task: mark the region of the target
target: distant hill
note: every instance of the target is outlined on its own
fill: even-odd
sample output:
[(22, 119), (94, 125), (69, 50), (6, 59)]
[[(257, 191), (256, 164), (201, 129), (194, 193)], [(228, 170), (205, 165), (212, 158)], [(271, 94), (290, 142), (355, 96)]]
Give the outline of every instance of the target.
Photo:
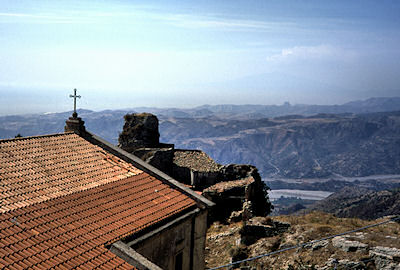
[[(8, 116), (4, 116), (0, 117), (0, 139), (8, 138), (12, 138), (18, 134), (25, 136), (30, 136), (63, 132), (64, 131), (65, 121), (71, 116), (72, 112), (65, 112), (61, 113), (35, 114)], [(124, 123), (123, 116), (127, 113), (132, 111), (130, 110), (125, 111), (119, 110), (95, 112), (88, 110), (78, 110), (79, 116), (85, 121), (85, 125), (87, 129), (106, 139), (116, 144), (119, 132), (122, 130), (123, 121)]]
[(357, 115), (318, 115), (307, 117), (268, 118), (252, 120), (189, 119), (165, 119), (161, 121), (160, 131), (164, 140), (183, 148), (202, 149), (220, 163), (246, 163), (253, 164), (258, 167), (264, 177), (313, 178), (327, 177), (334, 174), (346, 176), (362, 176), (380, 174), (400, 174), (400, 112), (388, 112)]
[(400, 189), (379, 191), (377, 192), (357, 187), (347, 187), (316, 203), (312, 209), (335, 214), (338, 217), (355, 217), (365, 219), (374, 219), (385, 216), (394, 215), (400, 215)]
[[(251, 105), (206, 105), (190, 109), (165, 108), (138, 108), (122, 110), (111, 110), (96, 112), (85, 110), (78, 110), (79, 116), (83, 118), (87, 129), (116, 144), (124, 122), (123, 117), (126, 113), (141, 112), (149, 112), (157, 115), (160, 121), (161, 142), (175, 143), (177, 148), (196, 149), (204, 150), (219, 163), (241, 163), (252, 164), (258, 167), (263, 177), (315, 178), (338, 174), (345, 176), (361, 176), (379, 174), (400, 174), (400, 98), (374, 98), (363, 101), (356, 101), (334, 106), (306, 105), (291, 105), (287, 103), (279, 106)], [(72, 112), (14, 116), (0, 116), (0, 138), (11, 138), (17, 135), (28, 136), (62, 132), (65, 121)], [(386, 112), (389, 110), (396, 110), (399, 112)]]
[[(387, 98), (382, 97), (378, 98), (372, 98), (365, 100), (354, 101), (339, 105), (310, 105), (300, 104), (292, 105), (287, 102), (281, 105), (231, 105), (227, 104), (223, 105), (206, 105), (195, 108), (194, 111), (201, 110), (218, 117), (233, 119), (253, 119), (269, 117), (273, 117), (296, 114), (299, 115), (312, 115), (324, 113), (331, 114), (336, 114), (351, 113), (355, 114), (377, 112), (381, 112), (396, 111), (400, 110), (400, 97)], [(187, 112), (191, 115), (191, 110)]]
[[(175, 118), (179, 121), (186, 119), (198, 118), (228, 120), (252, 120), (275, 117), (285, 117), (283, 119), (320, 114), (355, 114), (373, 112), (400, 111), (400, 97), (385, 98), (382, 97), (378, 98), (372, 98), (361, 101), (354, 101), (340, 105), (291, 105), (288, 103), (281, 105), (232, 105), (228, 104), (218, 105), (205, 105), (189, 109), (169, 108), (139, 107), (130, 109), (118, 110), (108, 110), (95, 112), (88, 110), (78, 110), (79, 116), (85, 120), (88, 129), (102, 136), (113, 143), (117, 143), (118, 133), (122, 130), (123, 120), (122, 116), (127, 113), (142, 112), (148, 112), (157, 115), (159, 119), (166, 119)], [(61, 113), (31, 114), (20, 115), (0, 116), (0, 138), (9, 138), (13, 137), (19, 133), (25, 136), (53, 133), (62, 131), (66, 118), (70, 116), (72, 112), (65, 112)]]

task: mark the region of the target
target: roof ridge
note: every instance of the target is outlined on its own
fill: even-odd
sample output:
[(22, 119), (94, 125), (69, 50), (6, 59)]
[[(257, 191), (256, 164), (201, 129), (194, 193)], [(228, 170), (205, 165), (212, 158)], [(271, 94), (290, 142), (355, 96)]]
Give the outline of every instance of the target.
[(12, 141), (24, 140), (31, 139), (41, 138), (52, 137), (67, 135), (76, 134), (73, 132), (64, 132), (60, 133), (57, 133), (41, 135), (28, 136), (24, 137), (10, 138), (4, 139), (0, 139), (0, 143), (2, 143)]
[(213, 202), (202, 196), (198, 194), (194, 191), (184, 185), (150, 164), (142, 160), (138, 157), (126, 151), (121, 148), (114, 145), (102, 138), (88, 131), (86, 131), (87, 136), (83, 138), (87, 140), (91, 143), (98, 146), (108, 152), (132, 164), (137, 168), (143, 171), (160, 180), (164, 183), (179, 190), (180, 192), (199, 203), (205, 207), (211, 207), (215, 205)]

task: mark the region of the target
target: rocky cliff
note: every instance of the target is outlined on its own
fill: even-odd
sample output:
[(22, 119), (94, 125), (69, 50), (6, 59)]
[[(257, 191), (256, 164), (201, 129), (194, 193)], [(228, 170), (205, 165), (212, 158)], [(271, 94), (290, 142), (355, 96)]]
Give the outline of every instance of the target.
[(310, 117), (297, 116), (269, 119), (224, 121), (216, 119), (170, 119), (162, 120), (160, 127), (163, 137), (174, 143), (179, 147), (203, 150), (220, 163), (246, 163), (253, 164), (258, 167), (264, 177), (312, 178), (325, 177), (336, 174), (347, 176), (362, 176), (378, 174), (400, 174), (400, 112), (360, 115), (318, 115)]

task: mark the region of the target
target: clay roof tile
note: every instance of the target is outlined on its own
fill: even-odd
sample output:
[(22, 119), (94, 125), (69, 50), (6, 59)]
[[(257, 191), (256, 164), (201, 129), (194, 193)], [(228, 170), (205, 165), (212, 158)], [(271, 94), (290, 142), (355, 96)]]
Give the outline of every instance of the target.
[(133, 269), (129, 265), (104, 247), (183, 211), (188, 211), (196, 206), (195, 201), (168, 185), (83, 139), (77, 135), (71, 133), (11, 140), (0, 140), (0, 162), (1, 198), (4, 203), (0, 205), (0, 263), (2, 267), (12, 269), (25, 268), (33, 266), (40, 268), (48, 268), (53, 266), (65, 268), (92, 269), (97, 267), (107, 269)]

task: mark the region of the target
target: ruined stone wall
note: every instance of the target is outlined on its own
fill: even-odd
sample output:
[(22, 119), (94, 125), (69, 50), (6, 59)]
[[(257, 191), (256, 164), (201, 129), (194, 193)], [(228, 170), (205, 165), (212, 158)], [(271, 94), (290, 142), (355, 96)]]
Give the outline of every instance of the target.
[(185, 184), (187, 185), (191, 185), (191, 169), (187, 167), (183, 167), (179, 166), (174, 163), (173, 162), (172, 169), (172, 177), (180, 182)]
[[(143, 160), (169, 175), (181, 183), (192, 186), (192, 189), (202, 191), (204, 196), (208, 198), (217, 205), (211, 216), (211, 220), (227, 220), (232, 212), (239, 211), (239, 216), (246, 219), (252, 216), (264, 216), (270, 213), (271, 207), (266, 191), (266, 187), (260, 176), (256, 167), (251, 165), (245, 165), (231, 164), (223, 166), (217, 163), (203, 151), (199, 150), (175, 149), (173, 145), (159, 144), (158, 120), (155, 115), (143, 113), (145, 114), (127, 114), (125, 117), (125, 124), (119, 139), (120, 145), (123, 149), (137, 156)], [(243, 185), (234, 186), (237, 180), (250, 179), (253, 181)], [(231, 184), (217, 184), (226, 182)]]
[(203, 189), (212, 185), (220, 181), (220, 174), (217, 170), (217, 172), (212, 172), (214, 171), (207, 172), (191, 171), (190, 177), (191, 179), (191, 185), (196, 189)]
[(124, 116), (125, 122), (123, 129), (119, 137), (119, 146), (126, 151), (131, 153), (135, 150), (139, 148), (159, 147), (159, 139), (160, 135), (158, 129), (159, 124), (156, 116), (152, 114), (146, 113), (142, 113), (140, 114), (128, 114)]
[(141, 148), (137, 149), (132, 153), (136, 156), (160, 170), (171, 176), (173, 168), (172, 163), (173, 165), (174, 148), (172, 147), (170, 148)]

